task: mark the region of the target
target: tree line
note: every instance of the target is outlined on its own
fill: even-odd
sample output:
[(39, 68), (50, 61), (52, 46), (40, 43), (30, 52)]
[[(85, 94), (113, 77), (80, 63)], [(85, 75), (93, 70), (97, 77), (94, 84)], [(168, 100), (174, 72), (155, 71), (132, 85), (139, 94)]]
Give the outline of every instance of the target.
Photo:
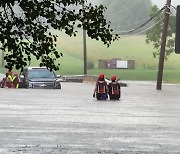
[[(130, 30), (139, 26), (149, 18), (149, 16), (150, 10), (152, 5), (151, 0), (99, 0), (97, 1), (96, 2), (98, 4), (103, 4), (107, 9), (104, 14), (105, 18), (109, 21), (111, 21), (111, 24), (110, 24), (115, 33), (121, 33), (119, 32)], [(96, 3), (92, 0), (89, 0), (89, 2)]]

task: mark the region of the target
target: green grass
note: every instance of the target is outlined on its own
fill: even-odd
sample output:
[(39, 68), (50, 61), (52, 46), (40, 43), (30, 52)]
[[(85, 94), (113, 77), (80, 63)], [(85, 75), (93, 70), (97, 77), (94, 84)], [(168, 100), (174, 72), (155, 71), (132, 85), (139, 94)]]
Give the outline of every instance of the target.
[[(88, 70), (88, 74), (98, 74), (102, 72), (109, 78), (113, 74), (125, 80), (143, 80), (156, 81), (157, 77), (158, 64), (159, 60), (158, 58), (154, 59), (152, 53), (155, 51), (152, 45), (147, 45), (145, 42), (145, 36), (135, 36), (131, 37), (122, 37), (119, 41), (115, 42), (108, 49), (100, 42), (87, 39), (87, 53), (88, 61), (93, 61), (95, 64), (95, 69)], [(78, 36), (77, 38), (60, 38), (59, 42), (61, 42), (62, 46), (57, 46), (62, 49), (62, 52), (77, 58), (83, 61), (83, 50), (82, 37)], [(164, 71), (164, 75), (163, 80), (167, 82), (171, 82), (173, 83), (180, 82), (179, 78), (180, 74), (179, 67), (180, 69), (180, 55), (172, 54), (168, 61), (165, 61)], [(111, 59), (114, 58), (119, 58), (125, 60), (131, 59), (136, 61), (136, 69), (134, 70), (110, 69), (98, 69), (98, 59)], [(64, 71), (63, 66), (61, 70), (62, 74)], [(65, 59), (69, 57), (64, 56)], [(77, 69), (84, 69), (79, 67)], [(79, 63), (77, 60), (75, 63)], [(71, 65), (71, 63), (68, 64)], [(68, 71), (71, 72), (71, 70)]]
[[(145, 42), (145, 36), (133, 36), (129, 37), (122, 37), (119, 41), (113, 42), (109, 49), (102, 42), (89, 39), (87, 39), (87, 57), (88, 61), (95, 63), (95, 69), (88, 69), (88, 74), (97, 75), (103, 72), (108, 78), (112, 75), (116, 75), (120, 78), (124, 80), (144, 80), (155, 81), (157, 77), (158, 62), (158, 58), (154, 59), (152, 53), (156, 50), (154, 50), (152, 45), (147, 45)], [(64, 57), (60, 58), (61, 67), (60, 65), (60, 70), (55, 73), (65, 75), (83, 74), (83, 39), (81, 33), (75, 38), (71, 38), (62, 34), (57, 32), (59, 38), (57, 43), (57, 47), (58, 51), (63, 53)], [(180, 83), (180, 55), (172, 54), (168, 61), (165, 62), (164, 71), (164, 75), (163, 79), (165, 82), (176, 83)], [(114, 58), (119, 58), (123, 60), (135, 60), (136, 66), (135, 70), (117, 69), (98, 69), (98, 59), (110, 59)], [(37, 66), (39, 62), (34, 59), (31, 66)], [(0, 68), (1, 73), (6, 71), (4, 68)]]
[(102, 72), (104, 73), (107, 78), (109, 78), (113, 75), (116, 75), (118, 79), (119, 78), (120, 78), (124, 80), (149, 80), (151, 81), (156, 80), (156, 71), (154, 70), (140, 70), (142, 69), (136, 70), (127, 70), (111, 69), (96, 69), (98, 70), (93, 70), (87, 71), (91, 74), (98, 74)]

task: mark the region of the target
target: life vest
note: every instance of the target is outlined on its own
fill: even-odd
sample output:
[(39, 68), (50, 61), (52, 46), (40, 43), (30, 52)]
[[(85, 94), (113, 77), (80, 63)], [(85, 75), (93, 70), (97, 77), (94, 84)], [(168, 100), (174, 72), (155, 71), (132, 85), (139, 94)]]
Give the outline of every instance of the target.
[(97, 87), (97, 93), (103, 94), (106, 93), (106, 88), (107, 84), (106, 81), (102, 81), (98, 80), (96, 85)]
[(14, 78), (10, 75), (8, 75), (8, 78), (10, 82), (10, 84), (9, 88), (14, 88), (13, 79)]
[(19, 77), (17, 76), (13, 76), (12, 81), (13, 79), (13, 83), (15, 88), (19, 88), (19, 84), (21, 81)]
[(119, 83), (117, 82), (111, 82), (110, 84), (111, 86), (111, 90), (112, 94), (119, 94), (119, 89), (120, 91), (119, 87)]

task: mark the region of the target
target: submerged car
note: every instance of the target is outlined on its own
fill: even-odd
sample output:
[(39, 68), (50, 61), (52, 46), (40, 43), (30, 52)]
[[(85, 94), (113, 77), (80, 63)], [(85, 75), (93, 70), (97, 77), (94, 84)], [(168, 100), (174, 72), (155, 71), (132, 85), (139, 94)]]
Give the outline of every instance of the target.
[(61, 75), (56, 75), (54, 72), (49, 70), (48, 68), (44, 67), (29, 67), (24, 69), (21, 76), (20, 77), (22, 81), (21, 88), (25, 88), (42, 89), (61, 89), (60, 76)]

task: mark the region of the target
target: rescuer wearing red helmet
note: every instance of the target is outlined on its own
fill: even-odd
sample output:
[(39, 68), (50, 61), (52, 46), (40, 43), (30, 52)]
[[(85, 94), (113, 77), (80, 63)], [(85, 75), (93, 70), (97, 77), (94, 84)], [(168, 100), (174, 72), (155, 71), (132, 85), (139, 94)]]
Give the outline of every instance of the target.
[(6, 75), (1, 82), (0, 85), (1, 88), (9, 88), (10, 86), (10, 82), (8, 76), (10, 74), (6, 73)]
[(99, 77), (96, 83), (96, 85), (93, 96), (94, 98), (96, 95), (97, 100), (106, 100), (108, 97), (108, 88), (106, 80), (105, 82), (104, 74), (102, 73), (98, 75), (100, 76)]
[(19, 88), (20, 79), (18, 74), (16, 73), (14, 73), (13, 80), (14, 88)]
[(121, 96), (121, 91), (120, 84), (116, 81), (116, 77), (114, 74), (111, 78), (111, 83), (109, 83), (108, 87), (109, 91), (108, 92), (110, 100), (119, 100), (119, 99)]
[(102, 73), (100, 74), (99, 75), (99, 79), (104, 79), (104, 74)]
[(8, 74), (9, 84), (9, 88), (14, 88), (13, 79), (13, 74), (12, 70), (9, 70)]

